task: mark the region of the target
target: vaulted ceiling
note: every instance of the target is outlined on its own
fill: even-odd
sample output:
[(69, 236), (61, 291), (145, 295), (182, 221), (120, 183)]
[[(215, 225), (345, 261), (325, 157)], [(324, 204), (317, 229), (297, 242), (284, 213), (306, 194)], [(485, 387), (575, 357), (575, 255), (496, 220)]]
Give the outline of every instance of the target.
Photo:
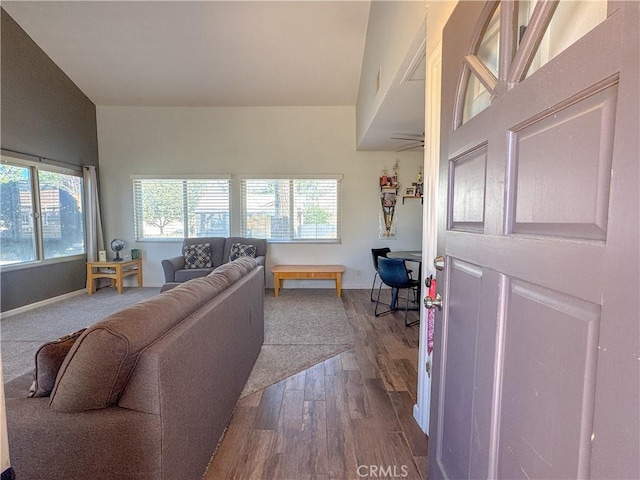
[[(350, 1), (3, 1), (2, 6), (39, 46), (76, 84), (97, 106), (317, 106), (356, 105), (367, 30), (370, 1)], [(375, 133), (377, 149), (397, 150), (402, 144), (388, 139), (395, 133), (411, 129), (416, 133), (423, 131), (423, 125), (410, 126), (402, 116), (403, 104), (387, 105), (388, 118), (376, 124), (384, 126), (383, 131)], [(415, 99), (400, 99), (410, 104), (415, 109)]]

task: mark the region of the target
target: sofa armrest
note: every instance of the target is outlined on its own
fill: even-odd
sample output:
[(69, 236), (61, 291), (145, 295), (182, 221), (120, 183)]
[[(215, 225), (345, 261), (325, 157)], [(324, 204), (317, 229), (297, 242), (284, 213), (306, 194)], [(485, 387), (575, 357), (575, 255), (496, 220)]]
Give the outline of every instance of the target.
[(265, 256), (259, 256), (255, 257), (255, 259), (258, 263), (259, 265), (264, 266), (265, 266)]
[(165, 283), (175, 282), (175, 274), (176, 270), (184, 269), (184, 256), (178, 256), (167, 259), (161, 261), (164, 272), (165, 278)]

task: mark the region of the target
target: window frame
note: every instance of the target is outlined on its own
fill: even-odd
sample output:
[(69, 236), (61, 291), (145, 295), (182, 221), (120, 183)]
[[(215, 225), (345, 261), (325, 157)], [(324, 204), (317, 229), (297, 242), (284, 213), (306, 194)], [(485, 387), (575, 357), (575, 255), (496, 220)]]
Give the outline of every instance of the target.
[[(215, 180), (226, 180), (228, 184), (228, 225), (229, 235), (233, 233), (232, 226), (233, 201), (232, 184), (232, 176), (229, 174), (210, 175), (186, 174), (184, 175), (131, 175), (133, 199), (133, 211), (134, 233), (135, 242), (148, 243), (170, 243), (181, 242), (186, 238), (192, 238), (189, 234), (188, 227), (188, 222), (184, 222), (188, 215), (183, 202), (183, 223), (186, 223), (186, 228), (183, 228), (183, 235), (171, 237), (147, 237), (141, 236), (142, 230), (141, 225), (144, 220), (138, 217), (138, 207), (137, 203), (138, 193), (136, 189), (137, 182), (146, 180), (153, 181), (171, 180), (174, 181), (191, 182)], [(196, 239), (201, 237), (192, 237)]]
[[(244, 174), (238, 176), (240, 183), (240, 236), (247, 236), (246, 223), (247, 206), (246, 189), (246, 182), (253, 180), (259, 181), (263, 180), (286, 181), (290, 182), (290, 192), (294, 192), (292, 186), (294, 181), (334, 180), (337, 182), (336, 189), (336, 209), (337, 213), (336, 226), (336, 238), (327, 239), (323, 238), (296, 238), (291, 236), (287, 239), (279, 238), (266, 238), (268, 243), (279, 244), (342, 244), (342, 195), (343, 175), (339, 174), (314, 175), (304, 174), (279, 174), (275, 175), (271, 174)], [(295, 215), (290, 215), (289, 232), (295, 232)], [(292, 194), (290, 200), (290, 207), (292, 210), (295, 203), (295, 195)]]
[[(82, 167), (78, 166), (78, 169), (68, 168), (41, 162), (36, 162), (4, 154), (0, 156), (0, 164), (29, 169), (33, 218), (34, 241), (35, 259), (4, 264), (0, 264), (0, 271), (8, 271), (19, 270), (36, 266), (68, 262), (86, 259), (87, 240), (86, 229), (85, 194), (85, 188)], [(43, 232), (42, 217), (43, 208), (41, 202), (40, 171), (76, 177), (81, 180), (81, 188), (80, 203), (82, 216), (83, 236), (83, 252), (46, 258)]]

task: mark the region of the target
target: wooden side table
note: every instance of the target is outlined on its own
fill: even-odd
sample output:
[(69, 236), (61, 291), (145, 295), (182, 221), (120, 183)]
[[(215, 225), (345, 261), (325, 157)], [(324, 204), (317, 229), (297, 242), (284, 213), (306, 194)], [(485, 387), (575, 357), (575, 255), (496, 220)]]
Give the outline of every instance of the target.
[(119, 261), (87, 262), (87, 293), (92, 295), (95, 291), (95, 280), (101, 278), (107, 278), (111, 279), (111, 284), (117, 287), (118, 294), (123, 294), (123, 279), (129, 276), (136, 275), (139, 288), (143, 286), (143, 281), (142, 258)]

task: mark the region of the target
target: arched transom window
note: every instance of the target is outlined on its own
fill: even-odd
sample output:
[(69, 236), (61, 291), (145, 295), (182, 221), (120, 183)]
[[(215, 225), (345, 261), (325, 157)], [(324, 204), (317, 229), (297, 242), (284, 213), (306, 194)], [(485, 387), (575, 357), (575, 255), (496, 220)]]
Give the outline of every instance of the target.
[(493, 99), (505, 93), (541, 68), (604, 20), (607, 15), (607, 0), (576, 1), (572, 0), (504, 0), (487, 2), (477, 22), (458, 83), (454, 121), (454, 129), (462, 125), (490, 106)]

